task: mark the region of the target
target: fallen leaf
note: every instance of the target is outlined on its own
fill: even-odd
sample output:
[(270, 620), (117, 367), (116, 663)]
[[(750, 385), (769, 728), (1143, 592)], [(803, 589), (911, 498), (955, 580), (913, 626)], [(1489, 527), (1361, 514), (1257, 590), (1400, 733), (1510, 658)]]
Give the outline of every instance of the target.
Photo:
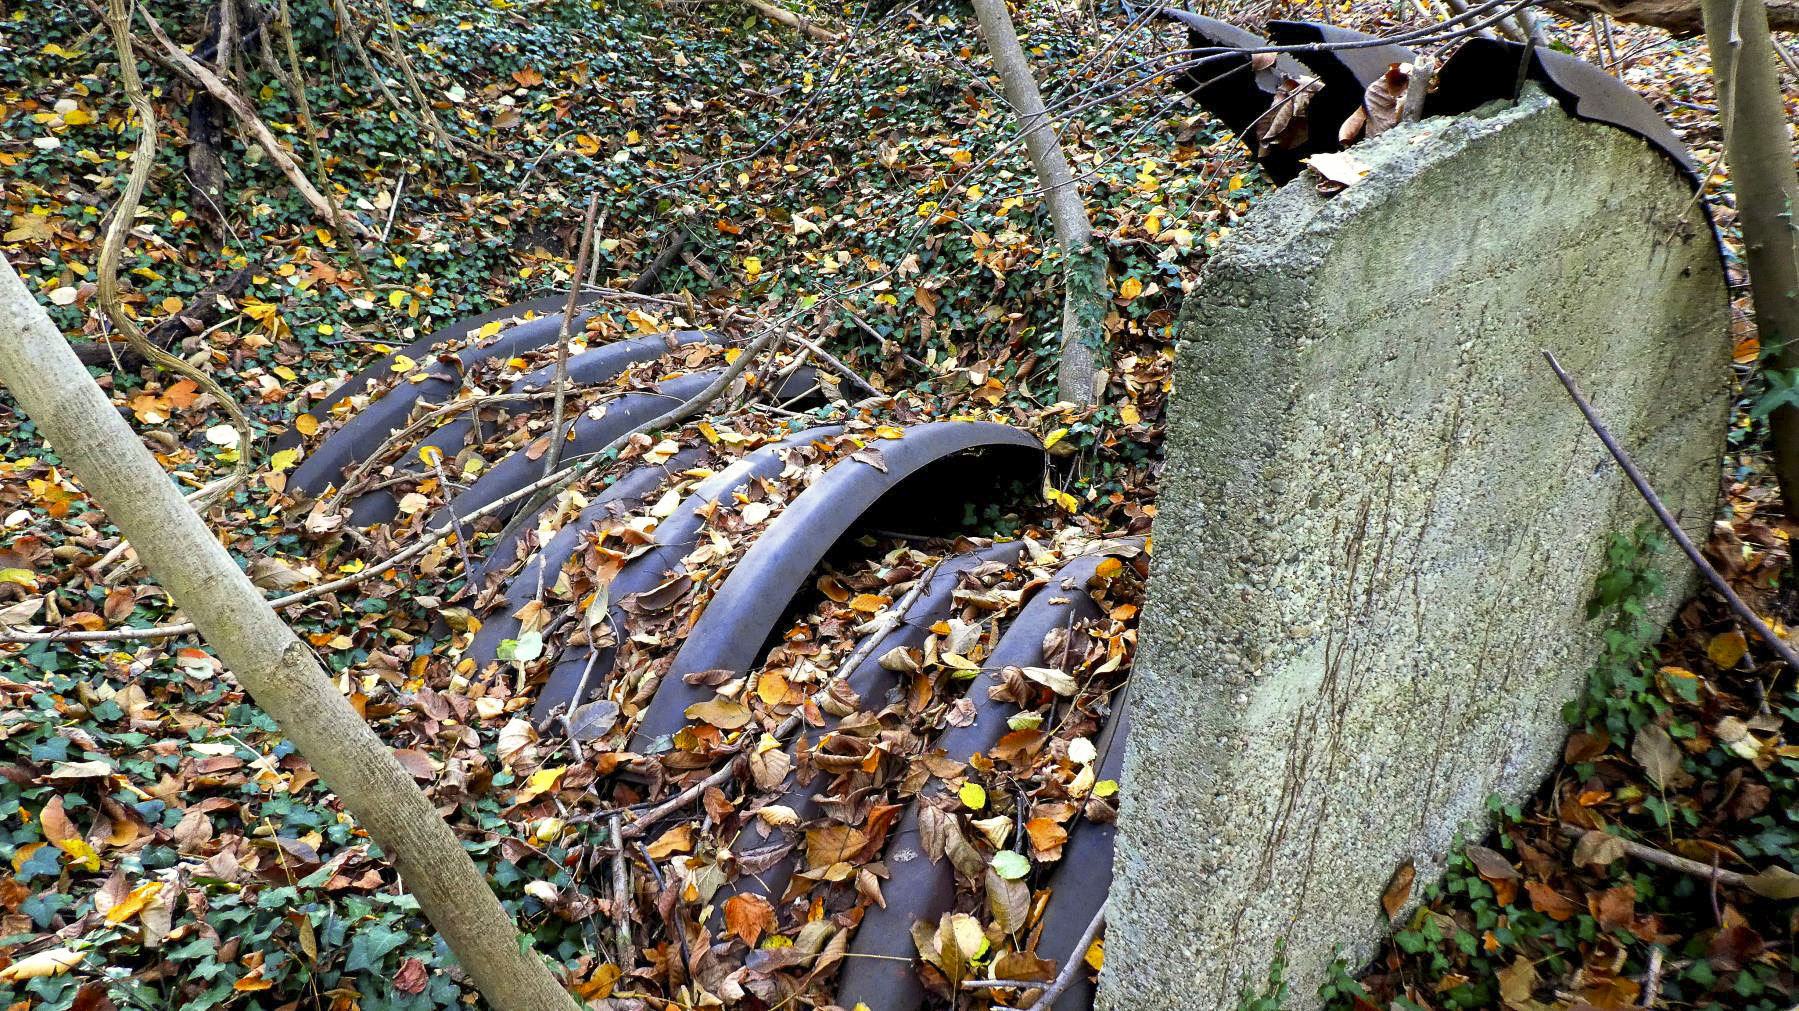
[(1409, 900), (1416, 873), (1413, 861), (1408, 859), (1396, 869), (1384, 891), (1381, 898), (1382, 906), (1390, 920), (1396, 918)]

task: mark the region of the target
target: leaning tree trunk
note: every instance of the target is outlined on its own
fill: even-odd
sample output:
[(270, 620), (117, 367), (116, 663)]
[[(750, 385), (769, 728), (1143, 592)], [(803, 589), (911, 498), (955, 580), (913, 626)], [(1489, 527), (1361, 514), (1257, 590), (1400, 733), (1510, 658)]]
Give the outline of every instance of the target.
[(233, 673), (395, 865), (433, 927), (440, 933), (491, 1006), (502, 1011), (573, 1009), (576, 1005), (518, 931), (462, 845), (392, 753), (340, 694), (314, 655), (273, 610), (130, 429), (11, 267), (0, 257), (0, 383), (5, 385), (80, 481), (130, 541), (143, 563), (191, 619)]
[(1026, 149), (1045, 195), (1056, 237), (1064, 255), (1064, 297), (1058, 399), (1089, 407), (1096, 402), (1097, 363), (1105, 342), (1104, 325), (1108, 301), (1104, 255), (1094, 245), (1088, 214), (1020, 43), (1004, 0), (972, 0), (981, 32), (1001, 80), (1004, 94), (1020, 120)]
[[(1754, 0), (1702, 0), (1727, 162), (1735, 194), (1760, 342), (1771, 384), (1799, 387), (1799, 221), (1799, 178), (1795, 171), (1791, 131), (1778, 78), (1767, 9)], [(1769, 421), (1776, 474), (1789, 517), (1799, 510), (1799, 405), (1789, 401), (1771, 411)]]

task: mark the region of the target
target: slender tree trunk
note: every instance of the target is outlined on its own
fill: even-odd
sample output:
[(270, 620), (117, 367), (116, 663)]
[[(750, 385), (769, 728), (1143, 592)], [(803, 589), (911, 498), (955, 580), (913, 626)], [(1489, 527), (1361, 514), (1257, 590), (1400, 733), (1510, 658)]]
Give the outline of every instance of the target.
[(295, 637), (180, 493), (76, 358), (66, 341), (11, 267), (0, 257), (0, 380), (84, 486), (133, 544), (142, 562), (186, 613), (257, 703), (263, 707), (394, 864), (422, 909), (491, 1005), (499, 1011), (550, 1011), (577, 1007), (540, 957), (528, 946), (457, 838), (386, 746), (340, 695), (310, 649)]
[[(1799, 180), (1795, 171), (1792, 136), (1779, 81), (1767, 10), (1757, 0), (1702, 0), (1729, 171), (1736, 198), (1764, 366), (1774, 387), (1799, 386), (1799, 230), (1794, 216), (1799, 207)], [(1776, 474), (1789, 516), (1799, 509), (1799, 406), (1790, 401), (1776, 408), (1769, 417)]]
[(1064, 256), (1064, 297), (1058, 399), (1089, 407), (1097, 401), (1095, 386), (1099, 357), (1105, 346), (1104, 323), (1108, 300), (1104, 254), (1094, 246), (1089, 217), (1020, 43), (1004, 0), (972, 0), (981, 32), (1001, 80), (1003, 92), (1020, 120), (1026, 148), (1048, 205), (1055, 234)]

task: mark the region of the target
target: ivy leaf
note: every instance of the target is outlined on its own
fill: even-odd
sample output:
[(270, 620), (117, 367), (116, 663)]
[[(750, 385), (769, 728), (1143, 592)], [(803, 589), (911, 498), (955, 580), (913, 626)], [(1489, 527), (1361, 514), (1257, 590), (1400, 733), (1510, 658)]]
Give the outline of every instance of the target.
[(360, 929), (352, 938), (350, 949), (344, 968), (346, 972), (365, 971), (378, 971), (384, 958), (407, 940), (407, 933), (379, 923), (374, 923)]

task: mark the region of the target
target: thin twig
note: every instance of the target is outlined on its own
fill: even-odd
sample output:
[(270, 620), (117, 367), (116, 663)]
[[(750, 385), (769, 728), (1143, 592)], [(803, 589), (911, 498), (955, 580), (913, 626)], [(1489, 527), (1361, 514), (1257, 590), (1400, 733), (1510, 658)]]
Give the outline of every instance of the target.
[(105, 315), (139, 355), (165, 370), (187, 377), (217, 400), (230, 419), (238, 437), (237, 456), (231, 476), (191, 500), (198, 511), (247, 480), (255, 435), (243, 410), (213, 376), (153, 344), (124, 309), (118, 290), (119, 260), (157, 154), (157, 120), (138, 73), (125, 0), (109, 0), (105, 20), (111, 31), (119, 57), (121, 83), (128, 101), (139, 121), (140, 133), (132, 158), (131, 171), (104, 238), (98, 265), (98, 296)]
[[(1739, 873), (1721, 869), (1650, 846), (1607, 833), (1621, 845), (1626, 854), (1642, 861), (1702, 879), (1715, 881), (1719, 884), (1731, 887), (1745, 887), (1745, 876)], [(1564, 822), (1560, 826), (1564, 836), (1577, 839), (1585, 835), (1589, 830)]]
[(578, 249), (578, 253), (570, 279), (569, 291), (557, 336), (552, 420), (549, 431), (549, 445), (543, 461), (543, 475), (547, 477), (555, 472), (561, 456), (566, 394), (568, 383), (568, 350), (573, 320), (593, 238), (598, 198), (597, 192), (588, 197)]
[(812, 341), (799, 335), (790, 333), (788, 339), (808, 351), (818, 360), (829, 366), (833, 370), (872, 396), (885, 397), (892, 395), (876, 388), (847, 365)]
[(1057, 1000), (1084, 968), (1085, 954), (1104, 925), (1105, 911), (1103, 904), (1084, 932), (1055, 979), (1044, 992), (1026, 1011), (1050, 1011)]
[(1727, 602), (1734, 613), (1758, 635), (1792, 670), (1799, 671), (1799, 656), (1754, 613), (1696, 547), (1632, 461), (1597, 415), (1593, 407), (1580, 393), (1553, 353), (1545, 349), (1543, 355), (1595, 433), (1686, 555)]
[(1657, 1004), (1659, 997), (1664, 956), (1662, 947), (1654, 945), (1651, 950), (1644, 986), (1641, 1007), (1652, 1010)]
[(635, 956), (631, 920), (633, 890), (630, 885), (629, 860), (623, 841), (621, 818), (614, 814), (609, 823), (611, 838), (614, 847), (612, 871), (613, 879), (612, 911), (615, 928), (615, 942), (618, 947), (618, 966), (627, 972), (635, 965)]
[[(335, 228), (337, 221), (332, 202), (315, 187), (246, 101), (209, 70), (177, 46), (147, 9), (139, 9), (152, 33), (170, 58), (180, 65), (184, 72), (233, 113), (318, 215)], [(344, 225), (358, 237), (375, 239), (377, 235), (357, 218), (345, 215)]]

